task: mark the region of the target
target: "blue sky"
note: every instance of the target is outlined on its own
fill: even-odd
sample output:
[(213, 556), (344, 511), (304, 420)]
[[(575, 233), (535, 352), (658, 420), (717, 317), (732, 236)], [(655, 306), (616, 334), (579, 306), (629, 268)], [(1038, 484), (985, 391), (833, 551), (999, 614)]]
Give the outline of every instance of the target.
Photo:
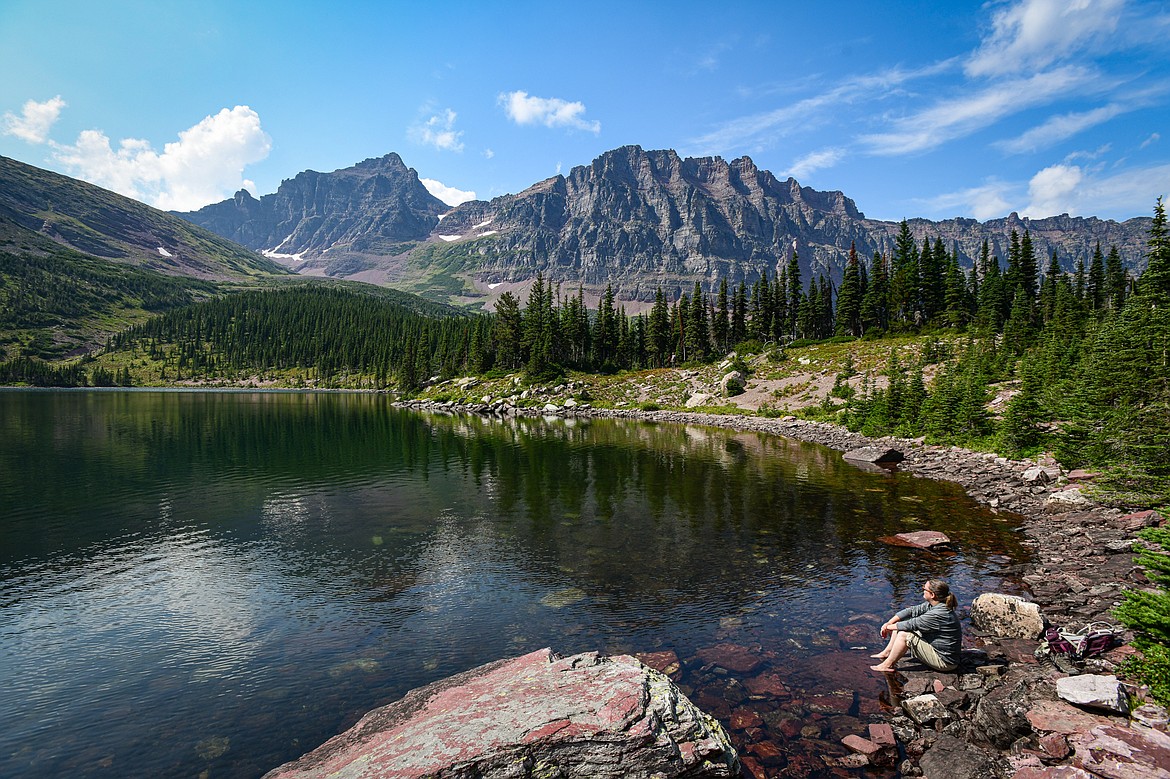
[(241, 186), (264, 195), (303, 169), (329, 171), (395, 150), (444, 200), (510, 194), (622, 145), (675, 149), (684, 156), (751, 157), (758, 166), (817, 189), (843, 191), (874, 218), (1044, 216), (1062, 213), (1120, 219), (1151, 214), (1155, 197), (1170, 193), (1170, 3), (1132, 0), (1012, 0), (1008, 2), (575, 2), (356, 2), (0, 0), (0, 154), (82, 178), (164, 208), (191, 209), (228, 197)]

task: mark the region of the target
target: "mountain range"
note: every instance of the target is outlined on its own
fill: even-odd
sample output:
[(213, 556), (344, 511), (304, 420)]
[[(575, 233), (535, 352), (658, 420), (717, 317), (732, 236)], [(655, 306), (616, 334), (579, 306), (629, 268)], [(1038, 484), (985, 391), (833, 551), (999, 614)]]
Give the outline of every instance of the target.
[[(269, 257), (300, 273), (349, 278), (398, 287), (433, 297), (487, 305), (501, 290), (521, 288), (538, 274), (573, 291), (581, 285), (591, 299), (611, 283), (620, 300), (649, 302), (660, 285), (669, 297), (690, 291), (696, 281), (709, 291), (725, 276), (733, 284), (775, 274), (797, 250), (805, 283), (820, 273), (839, 280), (852, 244), (864, 259), (891, 252), (901, 223), (866, 218), (851, 199), (839, 191), (818, 191), (760, 169), (746, 156), (728, 162), (718, 157), (683, 158), (671, 150), (650, 151), (627, 145), (601, 155), (591, 163), (537, 183), (519, 193), (448, 207), (428, 192), (415, 172), (394, 153), (330, 173), (302, 172), (258, 200), (242, 190), (231, 199), (180, 216)], [(1030, 233), (1042, 266), (1054, 250), (1066, 271), (1089, 257), (1098, 241), (1106, 252), (1114, 244), (1128, 268), (1143, 268), (1150, 217), (1118, 221), (1063, 215), (1036, 220), (1012, 215), (999, 219), (906, 220), (917, 241), (940, 239), (969, 269), (984, 239), (1005, 264), (1011, 231)]]

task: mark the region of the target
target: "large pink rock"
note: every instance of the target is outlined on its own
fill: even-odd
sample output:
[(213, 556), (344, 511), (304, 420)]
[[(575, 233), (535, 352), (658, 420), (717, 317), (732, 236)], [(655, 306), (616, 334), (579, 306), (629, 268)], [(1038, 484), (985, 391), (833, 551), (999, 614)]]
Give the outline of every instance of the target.
[(889, 545), (900, 546), (922, 549), (928, 549), (951, 545), (951, 540), (943, 532), (926, 530), (901, 533), (891, 536), (880, 537), (878, 540)]
[(1170, 736), (1157, 730), (1106, 725), (1094, 727), (1089, 733), (1077, 734), (1070, 739), (1076, 749), (1075, 760), (1077, 765), (1093, 774), (1110, 779), (1170, 779)]
[(550, 776), (607, 779), (621, 777), (728, 777), (738, 775), (738, 759), (726, 732), (713, 718), (699, 710), (664, 676), (628, 656), (603, 657), (593, 652), (559, 659), (548, 648), (514, 659), (492, 663), (410, 692), (399, 701), (367, 713), (354, 727), (297, 760), (269, 772), (264, 779), (286, 779), (329, 776), (344, 779), (412, 779), (416, 777), (523, 777)]

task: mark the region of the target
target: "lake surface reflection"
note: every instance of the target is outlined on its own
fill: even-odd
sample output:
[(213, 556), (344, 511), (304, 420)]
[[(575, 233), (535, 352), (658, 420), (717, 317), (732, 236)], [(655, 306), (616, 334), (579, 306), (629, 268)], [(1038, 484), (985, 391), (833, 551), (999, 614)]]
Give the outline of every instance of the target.
[[(893, 607), (916, 601), (924, 577), (948, 577), (962, 600), (1002, 584), (1005, 566), (1025, 559), (1011, 523), (976, 506), (952, 485), (856, 470), (828, 449), (771, 436), (696, 427), (618, 422), (430, 416), (394, 409), (381, 395), (102, 391), (0, 391), (0, 776), (255, 776), (320, 744), (370, 710), (415, 687), (497, 658), (550, 646), (560, 652), (673, 652), (679, 660), (678, 682), (772, 767), (806, 774), (820, 752), (842, 754), (839, 736), (859, 731), (880, 711), (884, 681), (865, 670), (878, 622)], [(944, 530), (957, 542), (954, 555), (934, 555), (881, 545), (878, 536), (924, 528)], [(743, 647), (757, 666), (727, 672), (716, 658)]]

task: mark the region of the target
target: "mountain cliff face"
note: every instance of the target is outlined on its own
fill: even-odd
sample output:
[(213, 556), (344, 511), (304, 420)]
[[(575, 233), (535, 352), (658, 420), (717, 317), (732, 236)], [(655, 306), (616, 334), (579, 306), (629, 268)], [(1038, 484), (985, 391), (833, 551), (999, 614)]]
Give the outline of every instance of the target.
[[(518, 194), (461, 205), (442, 220), (443, 240), (451, 240), (453, 253), (457, 243), (477, 243), (465, 267), (487, 283), (515, 281), (542, 273), (553, 280), (595, 289), (612, 282), (621, 298), (649, 300), (659, 284), (668, 292), (689, 291), (696, 280), (709, 290), (725, 275), (733, 283), (754, 281), (765, 271), (773, 277), (796, 249), (805, 282), (821, 272), (839, 281), (852, 243), (865, 261), (878, 251), (889, 257), (901, 224), (864, 218), (852, 200), (839, 192), (821, 192), (800, 186), (793, 178), (782, 182), (744, 157), (728, 162), (720, 158), (681, 159), (674, 151), (646, 151), (632, 145), (608, 152), (591, 163), (540, 183)], [(1005, 264), (1010, 233), (1030, 231), (1041, 267), (1054, 249), (1067, 270), (1080, 258), (1088, 259), (1098, 240), (1105, 251), (1114, 243), (1131, 268), (1143, 264), (1149, 218), (1118, 222), (1066, 216), (1029, 221), (1014, 215), (982, 223), (971, 219), (907, 220), (916, 241), (939, 238), (970, 267), (986, 237), (992, 250)]]
[(9, 247), (18, 250), (38, 243), (24, 236), (26, 230), (83, 253), (168, 274), (207, 279), (226, 279), (286, 272), (281, 267), (263, 257), (215, 234), (169, 214), (96, 186), (0, 156), (0, 224), (0, 248)]
[(425, 189), (414, 170), (407, 168), (398, 155), (391, 153), (382, 158), (368, 159), (352, 167), (330, 173), (307, 171), (281, 183), (276, 193), (256, 199), (242, 189), (233, 198), (180, 216), (230, 239), (290, 265), (334, 251), (337, 257), (381, 256), (402, 251), (401, 243), (426, 239), (449, 208)]
[[(357, 278), (472, 302), (494, 287), (524, 283), (539, 274), (572, 290), (580, 284), (592, 295), (612, 284), (620, 299), (648, 301), (660, 285), (669, 297), (692, 290), (695, 281), (712, 290), (721, 278), (751, 284), (765, 272), (772, 278), (797, 250), (805, 283), (822, 272), (838, 281), (853, 243), (864, 260), (892, 251), (900, 223), (867, 219), (845, 194), (801, 187), (795, 179), (780, 180), (745, 157), (728, 162), (720, 158), (681, 158), (672, 150), (652, 151), (629, 145), (603, 154), (591, 163), (536, 184), (517, 194), (466, 203), (450, 211), (426, 191), (395, 154), (330, 174), (304, 172), (258, 202), (245, 193), (185, 217), (248, 246), (276, 251), (296, 270)], [(1030, 221), (1013, 214), (997, 221), (910, 219), (909, 226), (920, 247), (924, 238), (940, 238), (969, 268), (984, 239), (1005, 264), (1010, 233), (1030, 231), (1041, 267), (1054, 249), (1066, 270), (1089, 256), (1098, 240), (1105, 251), (1114, 244), (1130, 268), (1143, 266), (1149, 217), (1119, 222), (1064, 216)]]

